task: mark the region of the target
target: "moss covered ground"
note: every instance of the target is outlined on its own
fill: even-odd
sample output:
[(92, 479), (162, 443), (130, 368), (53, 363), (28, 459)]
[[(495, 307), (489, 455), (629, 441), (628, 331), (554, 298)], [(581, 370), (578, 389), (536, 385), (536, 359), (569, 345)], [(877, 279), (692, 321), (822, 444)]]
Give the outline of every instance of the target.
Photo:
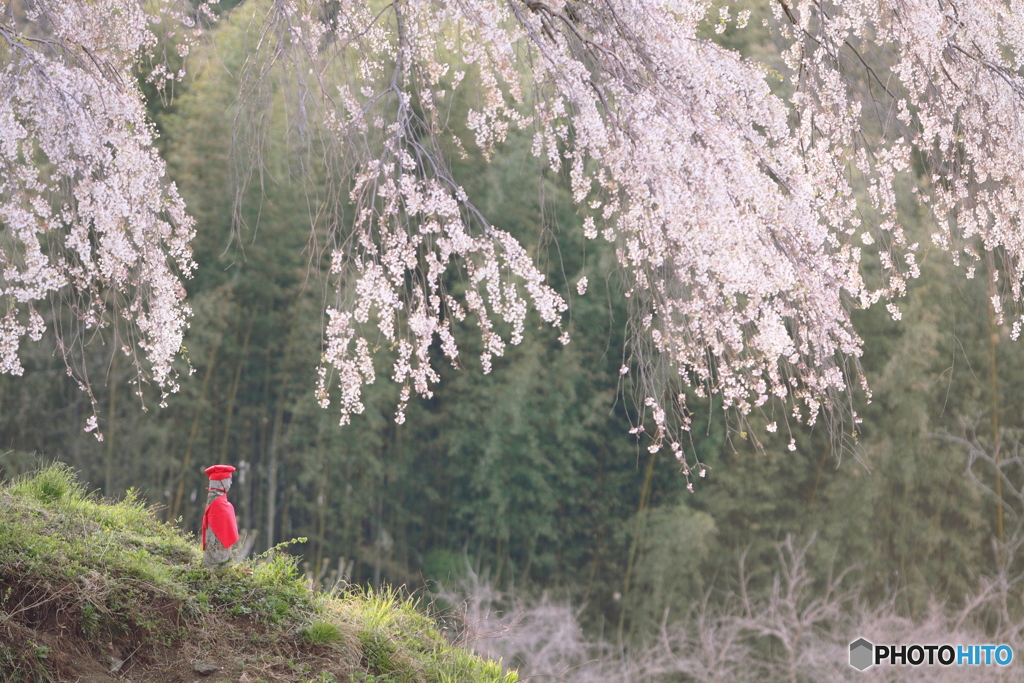
[(336, 683), (516, 683), (517, 675), (450, 642), (414, 600), (393, 590), (373, 592), (354, 587), (330, 594), (310, 592), (296, 568), (296, 558), (280, 551), (217, 571), (201, 567), (198, 543), (170, 524), (161, 523), (131, 491), (120, 501), (106, 501), (87, 493), (67, 467), (56, 465), (0, 486), (0, 681), (101, 683), (115, 680), (175, 682), (196, 681), (255, 683), (265, 681)]

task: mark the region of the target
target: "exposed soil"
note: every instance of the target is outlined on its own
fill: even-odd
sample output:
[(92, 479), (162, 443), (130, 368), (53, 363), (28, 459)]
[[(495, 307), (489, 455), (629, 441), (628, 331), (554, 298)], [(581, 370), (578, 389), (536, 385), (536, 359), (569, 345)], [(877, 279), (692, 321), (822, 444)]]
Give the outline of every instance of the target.
[(316, 648), (307, 644), (298, 634), (269, 628), (250, 616), (210, 613), (186, 620), (182, 615), (182, 602), (151, 593), (144, 614), (137, 615), (132, 628), (115, 633), (102, 632), (103, 621), (85, 613), (81, 606), (95, 604), (87, 599), (89, 588), (70, 583), (57, 587), (43, 582), (0, 575), (0, 597), (4, 597), (0, 625), (0, 644), (19, 657), (14, 664), (0, 660), (0, 681), (55, 681), (73, 683), (101, 683), (127, 679), (136, 683), (191, 683), (202, 680), (253, 683), (260, 681), (309, 681), (324, 673), (331, 673), (339, 683), (350, 680), (353, 665), (360, 663), (357, 647)]

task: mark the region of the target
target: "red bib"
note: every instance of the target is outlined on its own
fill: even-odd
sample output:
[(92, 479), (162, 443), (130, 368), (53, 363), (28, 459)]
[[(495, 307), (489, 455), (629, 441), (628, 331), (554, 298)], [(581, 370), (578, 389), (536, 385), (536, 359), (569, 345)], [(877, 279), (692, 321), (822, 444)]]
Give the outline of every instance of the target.
[(202, 548), (205, 549), (207, 528), (212, 529), (217, 538), (225, 548), (229, 548), (237, 541), (239, 537), (234, 509), (231, 503), (227, 499), (227, 495), (220, 495), (206, 508), (202, 522), (201, 532)]

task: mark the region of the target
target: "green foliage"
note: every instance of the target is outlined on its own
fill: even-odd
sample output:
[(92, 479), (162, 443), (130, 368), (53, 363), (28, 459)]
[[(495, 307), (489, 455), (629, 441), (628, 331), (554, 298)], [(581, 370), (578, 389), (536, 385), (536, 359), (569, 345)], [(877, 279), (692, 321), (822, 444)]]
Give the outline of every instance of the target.
[[(28, 656), (16, 645), (10, 645), (0, 642), (0, 672), (2, 679), (6, 683), (51, 683), (51, 679), (41, 661), (37, 657)], [(3, 633), (0, 629), (0, 634), (7, 635)]]
[(707, 564), (715, 531), (715, 520), (707, 513), (696, 511), (684, 504), (673, 506), (663, 506), (650, 511), (644, 525), (641, 548), (642, 558), (635, 569), (635, 578), (630, 594), (635, 597), (628, 604), (632, 624), (645, 624), (658, 623), (667, 608), (674, 614), (685, 614), (691, 605), (699, 601), (708, 586), (702, 570)]

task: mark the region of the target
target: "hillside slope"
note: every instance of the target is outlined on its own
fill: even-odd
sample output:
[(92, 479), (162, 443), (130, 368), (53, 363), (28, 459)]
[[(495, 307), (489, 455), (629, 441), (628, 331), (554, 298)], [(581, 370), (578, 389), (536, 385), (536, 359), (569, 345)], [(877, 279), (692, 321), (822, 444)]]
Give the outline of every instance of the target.
[(413, 602), (390, 591), (375, 593), (355, 589), (336, 595), (311, 594), (296, 571), (295, 558), (282, 553), (217, 572), (202, 568), (196, 543), (171, 525), (160, 523), (130, 491), (124, 501), (111, 503), (87, 494), (67, 468), (57, 465), (0, 487), (0, 681), (35, 683), (69, 681), (88, 683), (119, 680), (168, 683), (197, 681), (359, 683), (516, 683), (518, 676), (449, 643), (431, 619), (417, 611)]

